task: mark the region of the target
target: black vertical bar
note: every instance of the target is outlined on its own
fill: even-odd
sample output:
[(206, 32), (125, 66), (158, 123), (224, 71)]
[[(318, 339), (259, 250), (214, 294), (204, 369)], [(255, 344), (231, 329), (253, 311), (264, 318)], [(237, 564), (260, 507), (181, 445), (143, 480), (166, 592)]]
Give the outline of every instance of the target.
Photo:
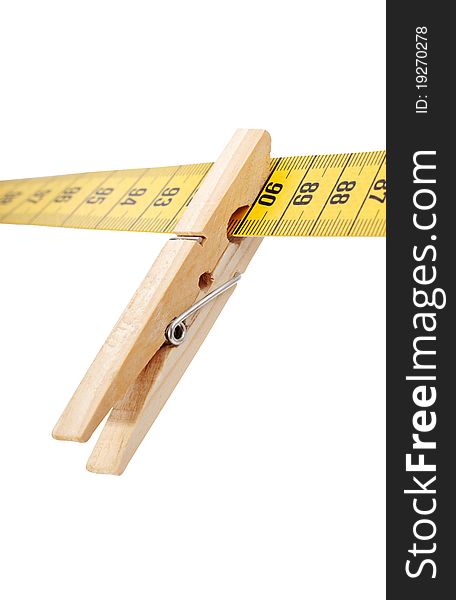
[(388, 178), (387, 257), (387, 599), (438, 600), (456, 597), (455, 518), (456, 510), (455, 474), (456, 452), (456, 397), (452, 376), (456, 369), (453, 337), (456, 333), (454, 320), (454, 296), (456, 225), (455, 213), (456, 189), (452, 181), (456, 173), (456, 154), (450, 147), (455, 128), (453, 91), (454, 87), (455, 29), (451, 3), (389, 0), (387, 4), (387, 156)]

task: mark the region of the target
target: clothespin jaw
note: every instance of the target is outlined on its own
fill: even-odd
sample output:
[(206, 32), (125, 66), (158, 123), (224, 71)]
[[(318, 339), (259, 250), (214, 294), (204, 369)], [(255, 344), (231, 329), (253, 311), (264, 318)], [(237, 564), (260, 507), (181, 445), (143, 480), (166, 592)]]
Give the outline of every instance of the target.
[(228, 239), (228, 225), (233, 214), (240, 208), (253, 202), (267, 178), (270, 164), (270, 136), (265, 130), (238, 130), (213, 166), (175, 229), (176, 238), (168, 241), (98, 354), (54, 428), (53, 435), (56, 439), (86, 442), (107, 414), (111, 411), (87, 464), (88, 470), (99, 473), (121, 474), (202, 343), (235, 287), (217, 297), (185, 321), (188, 328), (183, 344), (175, 346), (167, 342), (166, 333), (169, 324), (212, 290), (232, 279), (235, 274), (244, 272), (260, 243), (262, 238), (246, 238)]

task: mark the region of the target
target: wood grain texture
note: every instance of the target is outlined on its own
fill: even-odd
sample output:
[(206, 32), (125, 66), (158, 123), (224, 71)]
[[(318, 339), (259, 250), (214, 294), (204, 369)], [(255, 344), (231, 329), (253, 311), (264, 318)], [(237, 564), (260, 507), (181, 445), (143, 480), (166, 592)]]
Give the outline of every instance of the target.
[[(175, 230), (180, 235), (198, 235), (204, 238), (202, 243), (184, 240), (168, 241), (98, 354), (53, 430), (54, 438), (84, 442), (89, 439), (95, 429), (110, 410), (115, 409), (105, 428), (107, 432), (115, 430), (114, 423), (132, 422), (119, 415), (132, 414), (131, 406), (135, 406), (135, 433), (130, 436), (127, 444), (125, 435), (103, 433), (89, 462), (89, 468), (98, 472), (121, 472), (201, 343), (208, 332), (230, 293), (219, 298), (197, 316), (188, 333), (188, 338), (180, 348), (164, 347), (165, 339), (164, 332), (169, 322), (196, 301), (202, 293), (198, 284), (201, 274), (208, 272), (222, 284), (234, 274), (230, 266), (242, 272), (259, 244), (249, 239), (238, 239), (234, 242), (229, 241), (226, 233), (229, 220), (237, 208), (253, 201), (267, 177), (270, 163), (270, 136), (264, 130), (238, 130), (206, 178)], [(112, 444), (119, 455), (116, 466), (102, 449)], [(145, 402), (145, 390), (152, 387), (159, 398), (154, 402)], [(144, 398), (144, 408), (139, 410), (139, 397)]]

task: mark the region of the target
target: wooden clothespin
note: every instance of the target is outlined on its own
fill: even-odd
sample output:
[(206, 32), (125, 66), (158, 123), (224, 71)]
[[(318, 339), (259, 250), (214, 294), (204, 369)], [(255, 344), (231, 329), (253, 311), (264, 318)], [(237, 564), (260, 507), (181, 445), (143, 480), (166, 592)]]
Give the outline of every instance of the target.
[(87, 441), (105, 416), (111, 411), (87, 464), (88, 470), (98, 473), (121, 474), (124, 470), (208, 333), (232, 292), (240, 274), (244, 271), (260, 244), (261, 238), (229, 238), (227, 232), (230, 219), (237, 210), (253, 202), (267, 178), (270, 164), (270, 136), (265, 130), (238, 130), (213, 166), (175, 229), (175, 237), (168, 241), (98, 354), (53, 430), (53, 436), (59, 440)]

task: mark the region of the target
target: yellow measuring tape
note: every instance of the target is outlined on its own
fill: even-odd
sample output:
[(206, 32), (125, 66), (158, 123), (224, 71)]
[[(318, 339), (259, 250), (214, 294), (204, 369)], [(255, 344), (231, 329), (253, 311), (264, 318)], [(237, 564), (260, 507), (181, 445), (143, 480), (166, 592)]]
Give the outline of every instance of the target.
[[(228, 232), (234, 236), (384, 236), (386, 232), (386, 164), (384, 151), (281, 158), (272, 159), (269, 178), (252, 206), (232, 220)], [(107, 230), (120, 230), (171, 233), (213, 163), (184, 166), (101, 172), (7, 181), (0, 182), (0, 223), (27, 224)]]

